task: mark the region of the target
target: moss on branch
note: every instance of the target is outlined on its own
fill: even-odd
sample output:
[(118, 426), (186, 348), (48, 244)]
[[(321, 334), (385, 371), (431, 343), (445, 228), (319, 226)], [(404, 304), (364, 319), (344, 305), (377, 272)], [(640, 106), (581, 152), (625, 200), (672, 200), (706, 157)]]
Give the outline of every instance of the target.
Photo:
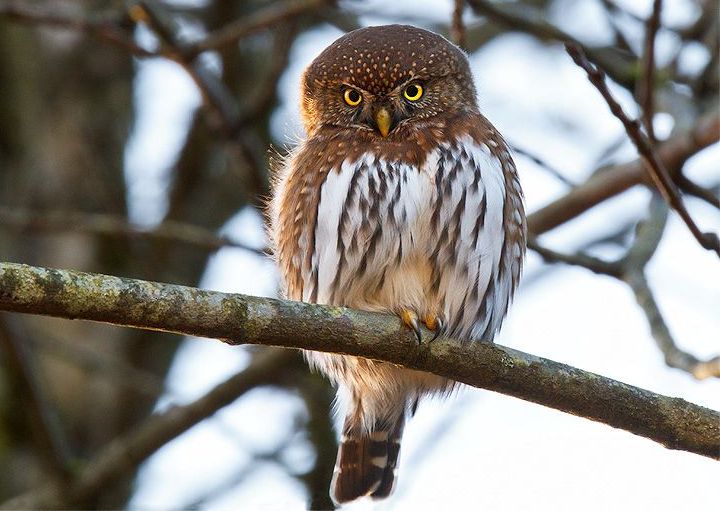
[(661, 395), (570, 366), (494, 344), (445, 339), (419, 345), (396, 317), (350, 309), (202, 290), (194, 288), (65, 270), (50, 269), (0, 262), (0, 310), (103, 322), (122, 326), (163, 331), (219, 339), (229, 344), (259, 344), (349, 354), (385, 361), (445, 376), (466, 384), (506, 394), (610, 425), (650, 439), (668, 447), (720, 459), (720, 413), (679, 399)]

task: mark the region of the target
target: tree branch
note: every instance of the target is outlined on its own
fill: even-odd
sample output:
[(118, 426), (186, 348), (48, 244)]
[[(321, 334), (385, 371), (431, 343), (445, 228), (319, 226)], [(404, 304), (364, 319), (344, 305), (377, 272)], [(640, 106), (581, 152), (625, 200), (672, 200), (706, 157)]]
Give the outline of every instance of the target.
[(633, 291), (637, 302), (646, 315), (652, 336), (661, 351), (668, 366), (686, 371), (700, 380), (712, 377), (720, 377), (720, 356), (716, 356), (707, 360), (701, 360), (691, 354), (679, 349), (663, 317), (645, 276), (643, 271), (635, 271), (627, 274), (625, 280)]
[(652, 12), (645, 25), (645, 36), (643, 62), (642, 79), (638, 83), (638, 91), (637, 96), (642, 109), (643, 122), (650, 141), (654, 143), (656, 139), (653, 122), (654, 112), (655, 60), (655, 41), (657, 33), (660, 27), (660, 18), (662, 7), (662, 0), (654, 0)]
[(204, 39), (185, 49), (185, 55), (191, 58), (204, 51), (213, 50), (236, 42), (240, 39), (254, 33), (303, 14), (332, 4), (335, 0), (293, 0), (287, 2), (275, 3), (261, 10), (232, 22), (213, 32)]
[(49, 10), (46, 5), (36, 5), (28, 2), (10, 1), (0, 1), (0, 16), (23, 24), (42, 25), (67, 30), (83, 32), (109, 44), (120, 48), (138, 57), (145, 57), (156, 56), (153, 52), (146, 50), (134, 42), (127, 17), (123, 16), (109, 17), (84, 17), (68, 15), (59, 12), (55, 9)]
[(35, 232), (77, 232), (123, 239), (140, 239), (158, 242), (176, 243), (197, 247), (203, 250), (213, 252), (225, 247), (238, 248), (262, 256), (267, 255), (265, 251), (215, 233), (208, 229), (195, 225), (177, 221), (167, 220), (154, 228), (148, 229), (132, 224), (123, 216), (73, 211), (35, 211), (9, 208), (0, 206), (0, 228), (4, 227)]
[(596, 274), (610, 276), (620, 279), (622, 275), (622, 267), (616, 262), (609, 262), (583, 253), (571, 254), (567, 254), (556, 251), (546, 247), (539, 243), (535, 237), (531, 236), (528, 240), (527, 247), (539, 254), (546, 263), (563, 263), (582, 267)]
[(294, 354), (288, 351), (272, 350), (257, 356), (248, 368), (219, 384), (203, 396), (188, 404), (173, 407), (162, 413), (154, 415), (132, 432), (115, 440), (102, 450), (99, 455), (83, 467), (72, 482), (65, 486), (50, 484), (16, 497), (0, 505), (0, 509), (34, 509), (57, 508), (80, 505), (85, 502), (91, 501), (113, 482), (138, 466), (161, 447), (220, 409), (230, 404), (241, 395), (258, 386), (281, 382), (292, 375), (277, 371), (294, 358)]
[(447, 377), (470, 385), (503, 393), (607, 424), (653, 440), (668, 447), (720, 459), (720, 413), (679, 399), (660, 395), (563, 364), (493, 344), (446, 339), (419, 345), (396, 317), (344, 308), (206, 291), (188, 287), (71, 271), (40, 268), (11, 263), (0, 263), (0, 310), (96, 321), (131, 327), (220, 339), (231, 345), (250, 343), (340, 353), (381, 360)]
[(720, 210), (720, 193), (717, 191), (720, 190), (720, 183), (716, 183), (715, 185), (708, 188), (699, 185), (688, 178), (685, 175), (681, 174), (675, 178), (675, 182), (684, 193), (691, 195), (702, 200)]
[(528, 238), (528, 247), (538, 253), (546, 263), (562, 263), (581, 267), (600, 275), (613, 277), (627, 284), (635, 294), (638, 303), (647, 318), (651, 333), (663, 355), (668, 366), (686, 371), (698, 379), (713, 377), (720, 377), (720, 355), (706, 361), (701, 360), (679, 348), (673, 338), (650, 289), (645, 274), (645, 267), (656, 251), (661, 240), (668, 213), (668, 206), (656, 192), (650, 204), (649, 218), (638, 224), (634, 243), (623, 257), (614, 261), (606, 261), (583, 253), (567, 254), (555, 251), (540, 244), (534, 236)]
[[(576, 187), (564, 196), (528, 216), (528, 228), (534, 235), (540, 235), (576, 217), (607, 199), (617, 195), (640, 183), (650, 184), (643, 159), (639, 158), (631, 162), (614, 166), (601, 172), (596, 173), (584, 183)], [(699, 119), (693, 128), (687, 132), (679, 133), (659, 145), (656, 150), (658, 158), (663, 161), (668, 171), (674, 176), (679, 173), (685, 161), (702, 150), (720, 140), (720, 117), (716, 111), (711, 111)]]
[(456, 45), (465, 50), (467, 50), (465, 33), (466, 34), (465, 26), (463, 20), (463, 16), (465, 0), (454, 0), (454, 5), (451, 22), (450, 31), (450, 38)]
[(212, 72), (200, 61), (186, 56), (184, 47), (177, 33), (178, 29), (175, 18), (165, 10), (161, 3), (153, 0), (147, 0), (134, 3), (128, 11), (130, 17), (136, 24), (144, 23), (158, 38), (161, 44), (160, 54), (181, 66), (196, 85), (201, 95), (204, 104), (216, 117), (215, 121), (228, 137), (236, 131), (238, 115), (240, 110), (238, 103), (219, 76)]
[(555, 167), (535, 154), (514, 144), (510, 143), (510, 147), (512, 152), (528, 159), (541, 168), (553, 177), (570, 188), (577, 186)]
[(31, 346), (26, 342), (27, 336), (20, 337), (16, 328), (2, 317), (0, 317), (0, 351), (4, 359), (4, 369), (16, 382), (12, 399), (17, 397), (18, 412), (27, 414), (27, 422), (32, 430), (37, 449), (57, 478), (65, 478), (69, 473), (71, 454), (52, 402), (40, 380), (31, 351)]
[(572, 44), (566, 44), (566, 50), (576, 64), (586, 71), (589, 80), (603, 97), (611, 111), (623, 124), (629, 137), (646, 163), (646, 168), (653, 183), (673, 209), (678, 213), (700, 245), (707, 250), (714, 251), (720, 258), (720, 238), (714, 233), (708, 232), (702, 233), (685, 207), (680, 194), (665, 164), (654, 149), (650, 140), (641, 130), (638, 121), (630, 119), (608, 89), (603, 70), (588, 59), (580, 46)]
[(585, 45), (579, 40), (545, 20), (542, 12), (538, 9), (521, 2), (494, 2), (486, 0), (467, 0), (467, 4), (471, 7), (476, 14), (484, 16), (511, 29), (527, 33), (542, 41), (555, 41), (577, 45), (583, 48), (595, 61), (599, 62), (614, 80), (625, 87), (629, 88), (633, 86), (635, 81), (634, 62), (635, 56), (609, 48), (593, 48)]

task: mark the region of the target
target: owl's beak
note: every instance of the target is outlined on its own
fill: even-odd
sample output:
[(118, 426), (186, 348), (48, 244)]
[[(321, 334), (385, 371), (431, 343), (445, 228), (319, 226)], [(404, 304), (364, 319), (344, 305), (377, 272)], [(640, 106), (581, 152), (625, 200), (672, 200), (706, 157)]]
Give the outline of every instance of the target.
[(387, 137), (389, 133), (392, 123), (392, 118), (390, 114), (386, 108), (382, 107), (375, 112), (375, 119), (377, 127), (383, 137)]

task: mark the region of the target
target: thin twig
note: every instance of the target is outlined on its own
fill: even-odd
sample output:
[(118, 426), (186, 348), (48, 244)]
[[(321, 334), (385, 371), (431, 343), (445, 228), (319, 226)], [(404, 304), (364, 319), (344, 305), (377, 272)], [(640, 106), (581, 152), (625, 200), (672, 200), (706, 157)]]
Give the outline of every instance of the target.
[(267, 252), (230, 238), (222, 236), (202, 227), (177, 221), (168, 220), (155, 227), (148, 229), (132, 224), (124, 217), (115, 215), (66, 211), (33, 211), (9, 208), (0, 206), (0, 228), (9, 228), (35, 232), (76, 232), (125, 239), (139, 239), (157, 242), (177, 243), (197, 247), (204, 250), (213, 252), (225, 247), (241, 249), (264, 257)]
[[(139, 57), (162, 57), (173, 61), (183, 67), (197, 86), (205, 103), (216, 115), (226, 134), (232, 134), (236, 128), (239, 109), (236, 101), (219, 79), (201, 64), (192, 61), (184, 52), (184, 47), (175, 37), (175, 28), (170, 26), (172, 20), (158, 3), (149, 0), (130, 5), (125, 17), (100, 20), (82, 17), (71, 17), (47, 10), (43, 7), (14, 3), (0, 4), (0, 15), (23, 23), (44, 25), (79, 31), (124, 49), (133, 55)], [(133, 40), (131, 30), (134, 23), (147, 23), (150, 29), (154, 31), (162, 43), (160, 51), (149, 51), (137, 45)]]
[(565, 43), (578, 45), (603, 66), (614, 80), (625, 87), (634, 87), (635, 80), (634, 63), (635, 57), (624, 52), (616, 51), (611, 53), (605, 48), (592, 48), (584, 45), (581, 41), (554, 25), (546, 21), (545, 17), (539, 10), (524, 3), (512, 2), (494, 2), (486, 0), (466, 0), (467, 4), (474, 10), (476, 14), (483, 15), (514, 30), (528, 33), (543, 41), (557, 41)]
[(624, 7), (619, 5), (613, 0), (600, 0), (607, 10), (622, 14), (623, 15), (629, 17), (638, 22), (643, 22), (644, 20), (639, 16)]
[(396, 316), (337, 307), (206, 291), (188, 287), (65, 270), (46, 269), (11, 263), (0, 263), (0, 310), (97, 321), (131, 327), (216, 338), (231, 344), (260, 344), (345, 354), (389, 362), (513, 396), (617, 427), (656, 441), (667, 447), (720, 459), (720, 413), (674, 398), (663, 396), (569, 366), (494, 344), (446, 338), (420, 344)]
[(642, 132), (637, 121), (629, 118), (610, 92), (605, 81), (605, 75), (601, 68), (591, 62), (579, 46), (566, 43), (566, 49), (576, 64), (585, 70), (590, 81), (602, 95), (612, 112), (623, 124), (627, 133), (646, 163), (646, 168), (656, 187), (671, 206), (680, 216), (700, 245), (707, 250), (714, 251), (720, 258), (720, 238), (714, 233), (704, 233), (700, 231), (685, 207), (680, 194), (663, 162), (658, 156), (647, 137)]
[(33, 348), (54, 358), (60, 359), (65, 363), (93, 373), (93, 375), (109, 380), (111, 384), (117, 386), (121, 385), (142, 394), (156, 398), (167, 391), (164, 380), (157, 375), (124, 362), (118, 358), (102, 352), (85, 347), (77, 343), (69, 342), (59, 338), (55, 338), (44, 332), (40, 334), (36, 333), (29, 339)]
[(239, 106), (236, 100), (218, 76), (208, 70), (202, 62), (187, 57), (184, 44), (178, 37), (174, 19), (161, 3), (153, 0), (143, 0), (132, 5), (128, 12), (134, 22), (144, 24), (157, 35), (161, 43), (160, 53), (165, 57), (179, 64), (188, 74), (195, 83), (201, 94), (204, 103), (219, 119), (223, 129), (228, 135), (234, 132), (238, 124)]
[(622, 16), (630, 15), (634, 17), (632, 14), (622, 9), (616, 4), (609, 0), (600, 0), (606, 11), (606, 18), (613, 31), (614, 39), (614, 45), (628, 52), (632, 52), (632, 49), (616, 18), (618, 14)]
[(281, 383), (292, 377), (292, 372), (283, 371), (289, 363), (298, 357), (292, 351), (268, 350), (255, 358), (248, 368), (219, 384), (202, 397), (188, 404), (173, 407), (165, 412), (152, 416), (135, 430), (113, 441), (92, 460), (86, 464), (70, 484), (62, 487), (52, 484), (37, 489), (15, 498), (0, 505), (0, 509), (28, 509), (70, 507), (81, 505), (99, 495), (113, 482), (119, 479), (138, 466), (161, 447), (203, 420), (231, 403), (244, 393), (260, 385)]
[(645, 274), (645, 268), (657, 249), (662, 239), (668, 216), (668, 207), (661, 197), (656, 193), (650, 203), (648, 219), (640, 223), (637, 228), (635, 241), (625, 257), (619, 263), (623, 268), (622, 278), (632, 290), (639, 305), (647, 318), (652, 337), (663, 354), (667, 366), (683, 370), (700, 379), (711, 377), (720, 377), (720, 355), (706, 361), (702, 361), (678, 347), (665, 321), (651, 290)]
[[(615, 196), (634, 186), (645, 182), (651, 185), (643, 158), (631, 162), (620, 164), (595, 173), (584, 183), (571, 190), (564, 196), (528, 216), (528, 230), (538, 236), (578, 216), (582, 213), (610, 198)], [(678, 133), (657, 146), (657, 154), (676, 177), (679, 173), (682, 167), (688, 159), (702, 150), (720, 140), (720, 117), (716, 111), (711, 111), (700, 118), (690, 130)]]
[(450, 30), (451, 39), (456, 45), (465, 50), (466, 50), (466, 33), (463, 19), (463, 15), (465, 4), (465, 0), (454, 0), (454, 5)]
[[(207, 110), (212, 114), (210, 126), (221, 133), (225, 139), (231, 142), (228, 149), (235, 152), (234, 160), (246, 165), (249, 170), (248, 174), (252, 182), (246, 189), (259, 192), (251, 195), (256, 199), (266, 188), (264, 173), (253, 148), (257, 146), (252, 130), (247, 130), (260, 112), (252, 109), (243, 111), (237, 100), (219, 76), (210, 70), (198, 59), (188, 53), (188, 46), (179, 37), (175, 19), (163, 4), (155, 0), (141, 0), (130, 9), (130, 14), (136, 22), (145, 24), (156, 33), (162, 43), (162, 55), (176, 62), (187, 72), (200, 91)], [(287, 41), (288, 51), (291, 41)]]
[(73, 16), (60, 13), (55, 9), (47, 9), (50, 2), (40, 5), (17, 1), (0, 1), (0, 16), (20, 23), (38, 25), (43, 25), (56, 28), (83, 32), (105, 42), (122, 49), (138, 57), (149, 57), (156, 56), (155, 52), (148, 51), (135, 43), (131, 31), (131, 26), (124, 17), (112, 17), (94, 18)]
[(654, 0), (652, 12), (646, 23), (643, 62), (643, 66), (642, 79), (638, 81), (638, 101), (641, 106), (643, 122), (650, 142), (654, 143), (656, 139), (653, 125), (654, 111), (654, 88), (655, 66), (655, 44), (656, 36), (660, 26), (660, 19), (662, 7), (662, 0)]
[[(332, 0), (309, 0), (288, 2), (284, 5), (274, 5), (247, 17), (242, 18), (211, 35), (205, 40), (189, 45), (182, 43), (177, 36), (177, 31), (172, 18), (161, 3), (151, 0), (145, 0), (129, 5), (127, 17), (100, 19), (68, 16), (40, 7), (17, 2), (0, 3), (0, 15), (23, 23), (45, 25), (84, 32), (101, 40), (122, 48), (137, 57), (164, 57), (182, 66), (197, 86), (205, 103), (219, 120), (226, 135), (241, 143), (243, 138), (237, 134), (243, 122), (252, 118), (242, 117), (237, 101), (218, 77), (194, 58), (199, 52), (233, 42), (317, 7), (323, 4), (329, 4)], [(132, 23), (145, 23), (158, 37), (162, 43), (159, 51), (149, 51), (136, 44), (131, 36)]]
[(711, 377), (720, 377), (720, 356), (703, 362), (690, 354), (678, 348), (667, 327), (648, 285), (645, 275), (645, 267), (655, 252), (661, 240), (667, 217), (667, 204), (656, 194), (651, 202), (649, 219), (639, 224), (636, 229), (637, 233), (634, 243), (623, 257), (616, 261), (606, 261), (582, 253), (574, 254), (564, 254), (547, 248), (539, 244), (535, 238), (531, 236), (528, 241), (528, 247), (535, 251), (548, 263), (562, 263), (581, 267), (598, 274), (610, 276), (625, 282), (634, 292), (637, 300), (648, 320), (652, 335), (664, 355), (668, 366), (684, 370), (699, 379)]
[(534, 163), (543, 169), (559, 181), (571, 188), (577, 186), (561, 172), (556, 168), (538, 156), (511, 143), (511, 151), (529, 159)]
[(689, 373), (700, 380), (712, 377), (720, 378), (720, 355), (707, 360), (701, 360), (690, 354), (678, 348), (676, 343), (664, 319), (647, 281), (643, 271), (639, 270), (630, 272), (625, 276), (625, 280), (634, 292), (637, 302), (647, 317), (653, 339), (664, 356), (665, 362), (669, 367), (680, 369)]
[(292, 469), (283, 462), (282, 457), (283, 452), (297, 440), (297, 433), (290, 433), (275, 446), (271, 449), (247, 453), (252, 457), (241, 468), (237, 469), (234, 473), (215, 484), (209, 489), (204, 491), (202, 495), (196, 496), (189, 502), (182, 505), (182, 509), (194, 510), (206, 508), (214, 500), (236, 489), (248, 479), (253, 473), (262, 468), (264, 463), (273, 463), (279, 465), (287, 473), (292, 473)]
[(4, 317), (0, 316), (0, 350), (4, 353), (5, 369), (16, 377), (18, 385), (13, 396), (18, 398), (18, 413), (26, 412), (40, 456), (44, 458), (56, 478), (64, 479), (70, 475), (71, 452), (52, 403), (45, 389), (39, 380), (37, 370), (26, 339), (20, 339), (16, 330)]
[(720, 209), (720, 182), (713, 187), (707, 188), (699, 185), (688, 178), (684, 174), (680, 174), (675, 179), (676, 184), (687, 194), (691, 195), (704, 201), (718, 209)]
[(635, 231), (635, 238), (631, 246), (625, 255), (619, 262), (623, 269), (624, 273), (635, 271), (643, 271), (652, 257), (653, 257), (662, 239), (668, 216), (668, 205), (657, 192), (654, 192), (649, 205), (647, 218), (637, 224)]
[[(526, 275), (523, 280), (523, 286), (526, 288), (537, 283), (541, 279), (548, 275), (550, 270), (555, 263), (574, 265), (588, 270), (599, 275), (603, 275), (615, 277), (620, 274), (622, 269), (617, 261), (604, 260), (589, 255), (587, 251), (597, 246), (609, 244), (625, 248), (628, 235), (636, 226), (636, 221), (622, 223), (614, 230), (586, 240), (576, 248), (574, 254), (563, 253), (549, 248), (540, 243), (535, 235), (530, 234), (528, 238), (528, 247), (542, 257), (544, 262), (548, 264)], [(584, 258), (589, 256), (589, 260)]]
[[(0, 0), (0, 16), (22, 23), (44, 25), (83, 32), (109, 43), (122, 48), (139, 57), (151, 57), (166, 56), (143, 48), (135, 43), (131, 32), (132, 24), (126, 23), (127, 17), (94, 19), (84, 17), (70, 16), (28, 2)], [(321, 7), (332, 4), (337, 0), (291, 0), (285, 3), (276, 3), (248, 16), (236, 20), (208, 35), (204, 40), (182, 47), (182, 60), (186, 62), (191, 61), (201, 52), (220, 48), (257, 32)], [(147, 4), (140, 2), (129, 6), (128, 14), (136, 23), (147, 11)], [(173, 60), (181, 57), (177, 54)]]
[(336, 0), (291, 0), (291, 1), (275, 3), (250, 15), (229, 23), (221, 28), (210, 34), (204, 39), (184, 49), (185, 57), (192, 59), (201, 52), (217, 49), (234, 43), (243, 38), (270, 27), (327, 5), (332, 4)]
[(288, 64), (292, 45), (298, 32), (298, 24), (294, 19), (285, 24), (281, 29), (274, 34), (274, 44), (270, 58), (270, 66), (266, 74), (256, 89), (255, 97), (247, 102), (248, 106), (238, 114), (237, 124), (241, 126), (250, 123), (269, 111), (276, 100), (278, 83)]
[(622, 269), (620, 265), (616, 263), (603, 260), (583, 253), (571, 254), (561, 253), (543, 246), (539, 243), (535, 237), (530, 236), (526, 245), (541, 256), (545, 262), (552, 263), (563, 263), (581, 267), (589, 270), (597, 274), (610, 276), (618, 278), (622, 275)]

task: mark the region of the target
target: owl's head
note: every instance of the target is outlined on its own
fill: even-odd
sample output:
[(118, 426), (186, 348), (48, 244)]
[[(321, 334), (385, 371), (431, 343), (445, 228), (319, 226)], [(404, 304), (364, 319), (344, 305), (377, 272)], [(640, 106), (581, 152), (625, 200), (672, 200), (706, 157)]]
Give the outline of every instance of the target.
[(388, 25), (359, 29), (344, 35), (323, 51), (309, 66), (303, 78), (302, 113), (307, 132), (311, 135), (323, 126), (358, 129), (373, 133), (380, 137), (398, 138), (407, 136), (413, 129), (422, 129), (433, 125), (434, 121), (447, 120), (465, 111), (477, 111), (476, 94), (467, 59), (463, 51), (441, 36), (419, 28), (405, 25)]

